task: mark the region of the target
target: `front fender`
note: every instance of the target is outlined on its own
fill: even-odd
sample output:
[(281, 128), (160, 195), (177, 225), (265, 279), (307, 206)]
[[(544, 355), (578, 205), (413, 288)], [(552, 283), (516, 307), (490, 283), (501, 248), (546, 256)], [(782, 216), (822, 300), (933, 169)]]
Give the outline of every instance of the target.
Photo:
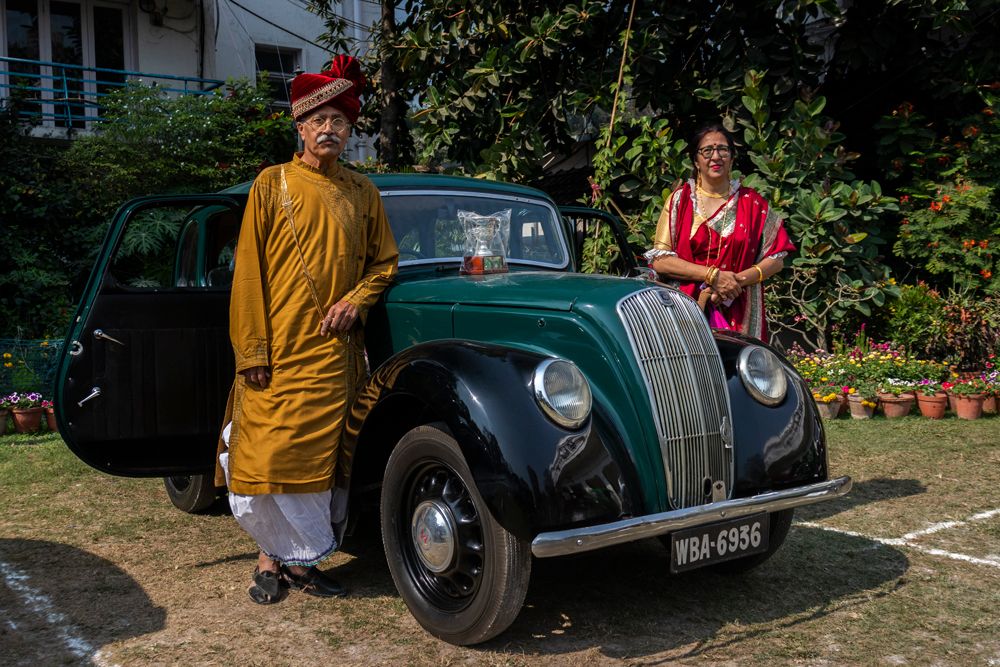
[(510, 532), (525, 540), (542, 531), (618, 519), (632, 510), (627, 481), (636, 477), (621, 460), (624, 448), (611, 442), (614, 436), (597, 410), (579, 430), (567, 430), (553, 423), (543, 414), (532, 393), (532, 373), (545, 356), (521, 350), (457, 340), (427, 342), (407, 349), (378, 368), (362, 391), (349, 418), (345, 436), (345, 450), (356, 452), (351, 484), (353, 490), (373, 489), (380, 484), (386, 462), (393, 447), (407, 431), (419, 425), (442, 421), (460, 446), (479, 491), (496, 520)]
[[(715, 337), (726, 374), (733, 418), (734, 450), (734, 485), (732, 497), (739, 498), (828, 479), (827, 454), (824, 429), (807, 384), (779, 352), (758, 340), (730, 332), (715, 331)], [(777, 406), (769, 407), (757, 402), (746, 389), (737, 371), (737, 360), (741, 350), (750, 345), (763, 346), (775, 353), (782, 362), (787, 379), (788, 389), (785, 400)]]

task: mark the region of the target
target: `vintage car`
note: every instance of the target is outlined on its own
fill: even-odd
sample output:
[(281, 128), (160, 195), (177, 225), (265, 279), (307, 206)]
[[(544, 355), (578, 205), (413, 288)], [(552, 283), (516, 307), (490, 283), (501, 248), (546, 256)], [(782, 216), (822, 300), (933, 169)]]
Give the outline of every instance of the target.
[[(380, 523), (386, 557), (396, 586), (415, 618), (431, 633), (456, 645), (482, 642), (505, 630), (518, 615), (528, 588), (532, 559), (562, 556), (658, 536), (670, 550), (670, 573), (705, 566), (739, 572), (765, 561), (785, 540), (796, 507), (847, 494), (851, 478), (829, 479), (824, 431), (807, 385), (779, 353), (757, 340), (709, 328), (696, 303), (680, 292), (644, 278), (577, 273), (584, 236), (614, 221), (597, 211), (559, 209), (546, 194), (528, 187), (439, 175), (379, 175), (374, 177), (401, 251), (399, 276), (367, 319), (366, 340), (370, 374), (351, 412), (345, 448), (354, 449), (350, 478), (352, 517)], [(114, 475), (164, 477), (171, 500), (184, 511), (202, 510), (217, 497), (213, 479), (217, 439), (234, 369), (227, 329), (233, 250), (249, 183), (218, 194), (137, 199), (122, 207), (113, 222), (66, 340), (58, 374), (58, 422), (70, 449), (91, 466)], [(462, 276), (464, 238), (459, 212), (508, 214), (507, 273)], [(634, 267), (627, 252), (617, 259), (623, 273)]]

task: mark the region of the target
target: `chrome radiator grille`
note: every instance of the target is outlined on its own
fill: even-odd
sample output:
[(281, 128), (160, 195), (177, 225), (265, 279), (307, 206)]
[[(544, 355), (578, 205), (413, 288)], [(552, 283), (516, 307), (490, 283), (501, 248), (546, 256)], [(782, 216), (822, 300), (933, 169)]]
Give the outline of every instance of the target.
[(672, 289), (648, 288), (628, 296), (619, 303), (618, 309), (646, 384), (651, 408), (657, 430), (670, 503), (675, 508), (689, 507), (728, 497), (732, 486), (731, 414), (724, 372), (718, 350), (704, 317), (693, 300)]

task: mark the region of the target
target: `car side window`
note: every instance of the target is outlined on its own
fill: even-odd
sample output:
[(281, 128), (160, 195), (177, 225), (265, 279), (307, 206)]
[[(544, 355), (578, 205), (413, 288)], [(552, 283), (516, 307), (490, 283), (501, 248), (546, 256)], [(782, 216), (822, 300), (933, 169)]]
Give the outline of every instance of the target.
[(239, 212), (224, 205), (192, 206), (188, 204), (166, 204), (139, 210), (130, 217), (109, 264), (106, 280), (117, 287), (133, 290), (153, 290), (171, 288), (227, 287), (231, 284), (235, 246), (240, 220)]
[(175, 285), (175, 263), (180, 237), (191, 206), (160, 206), (139, 211), (130, 218), (119, 243), (114, 252), (108, 270), (108, 276), (117, 286), (134, 289), (161, 289)]

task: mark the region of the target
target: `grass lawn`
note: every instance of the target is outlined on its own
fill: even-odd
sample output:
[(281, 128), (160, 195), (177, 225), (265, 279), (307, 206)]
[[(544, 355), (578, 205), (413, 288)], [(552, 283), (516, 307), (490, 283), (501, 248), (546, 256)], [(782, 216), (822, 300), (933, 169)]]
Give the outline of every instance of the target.
[(294, 595), (273, 608), (252, 605), (245, 593), (255, 558), (253, 545), (224, 510), (194, 517), (170, 507), (159, 480), (115, 478), (87, 468), (53, 435), (0, 437), (0, 508), (0, 654), (5, 664), (186, 664), (509, 665), (772, 664), (1000, 665), (1000, 511), (1000, 439), (1000, 417), (967, 422), (910, 417), (898, 420), (836, 421), (827, 424), (832, 474), (853, 476), (855, 488), (842, 500), (800, 509), (786, 545), (764, 566), (737, 578), (703, 571), (667, 576), (667, 552), (654, 540), (561, 559), (536, 560), (525, 608), (507, 633), (481, 647), (459, 648), (442, 643), (422, 632), (396, 594), (374, 530), (356, 537), (328, 563), (353, 590), (350, 599), (331, 601)]

